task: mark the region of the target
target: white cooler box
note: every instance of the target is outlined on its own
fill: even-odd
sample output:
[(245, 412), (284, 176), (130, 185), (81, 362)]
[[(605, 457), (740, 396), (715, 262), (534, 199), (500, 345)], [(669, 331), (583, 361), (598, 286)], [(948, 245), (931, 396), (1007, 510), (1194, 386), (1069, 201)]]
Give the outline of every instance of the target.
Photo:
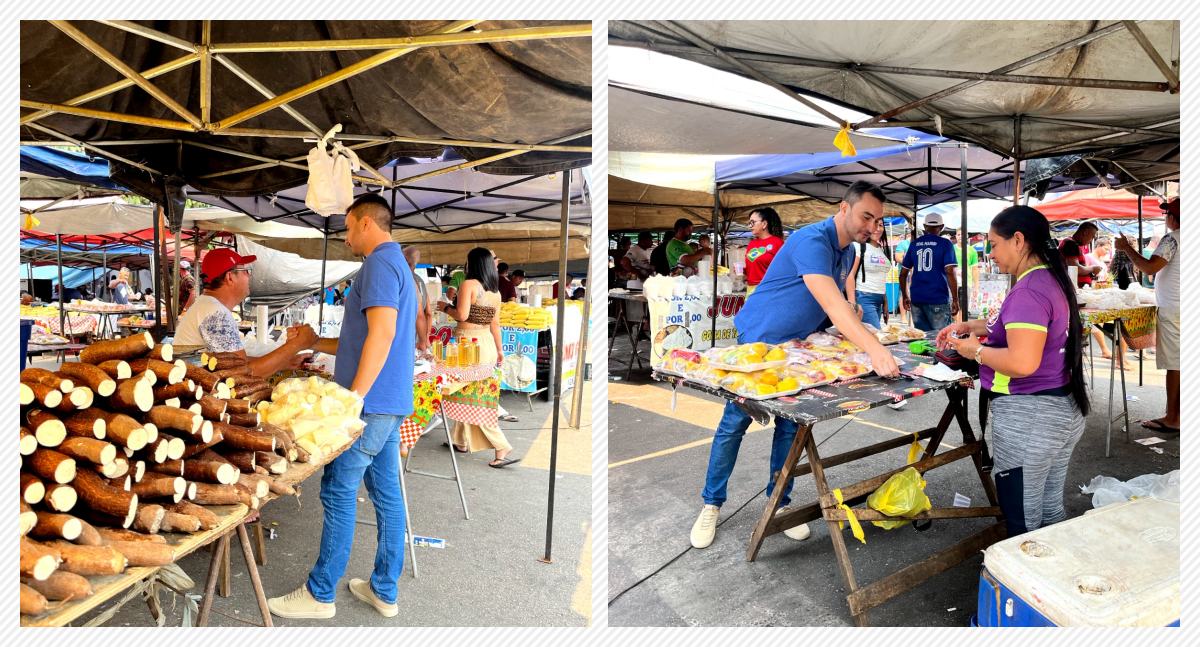
[(1073, 519), (999, 542), (986, 550), (975, 625), (982, 626), (1178, 626), (1181, 608), (1179, 503), (1147, 498), (1107, 506)]

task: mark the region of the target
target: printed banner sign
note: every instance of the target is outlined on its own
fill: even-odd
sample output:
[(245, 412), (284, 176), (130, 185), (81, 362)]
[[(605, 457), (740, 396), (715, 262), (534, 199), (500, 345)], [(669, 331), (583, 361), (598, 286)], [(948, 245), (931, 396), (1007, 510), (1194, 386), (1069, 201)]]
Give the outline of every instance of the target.
[(536, 368), (538, 331), (520, 328), (501, 327), (501, 346), (503, 355), (502, 370), (502, 388), (506, 390), (529, 393), (536, 392)]
[(702, 351), (713, 347), (713, 320), (716, 319), (716, 347), (724, 347), (736, 345), (737, 331), (732, 320), (743, 306), (747, 297), (743, 294), (725, 294), (718, 297), (715, 310), (711, 298), (691, 295), (675, 296), (668, 300), (653, 300), (648, 303), (651, 328), (651, 365), (656, 366), (660, 365), (664, 356), (672, 350), (678, 348)]

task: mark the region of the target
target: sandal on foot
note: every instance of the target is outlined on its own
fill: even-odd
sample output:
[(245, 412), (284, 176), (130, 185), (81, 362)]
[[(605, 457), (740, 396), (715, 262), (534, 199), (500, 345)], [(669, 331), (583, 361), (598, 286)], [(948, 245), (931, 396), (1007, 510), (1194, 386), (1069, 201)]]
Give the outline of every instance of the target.
[(520, 462), (521, 458), (506, 458), (498, 461), (500, 462), (493, 461), (488, 463), (489, 467), (500, 469), (512, 464)]
[[(461, 447), (457, 445), (454, 445), (453, 448), (455, 452), (462, 453), (469, 453), (469, 449)], [(444, 442), (443, 441), (442, 446), (447, 448), (451, 447), (450, 443)]]
[(506, 414), (498, 417), (499, 420), (507, 422), (519, 422), (519, 418), (514, 415), (510, 414)]
[(1179, 428), (1171, 427), (1166, 425), (1159, 420), (1155, 419), (1156, 420), (1147, 420), (1142, 422), (1141, 425), (1143, 428), (1161, 433), (1174, 434), (1179, 433)]

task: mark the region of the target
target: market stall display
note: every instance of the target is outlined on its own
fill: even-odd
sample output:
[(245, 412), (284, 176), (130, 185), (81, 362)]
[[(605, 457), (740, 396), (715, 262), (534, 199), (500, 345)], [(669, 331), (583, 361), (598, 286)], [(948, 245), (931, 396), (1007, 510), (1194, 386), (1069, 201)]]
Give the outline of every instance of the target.
[[(768, 424), (772, 416), (794, 421), (800, 425), (782, 469), (775, 477), (775, 488), (757, 523), (747, 549), (747, 560), (754, 561), (766, 537), (821, 517), (827, 522), (838, 566), (849, 594), (845, 598), (858, 625), (867, 624), (867, 611), (951, 567), (1004, 536), (1003, 519), (990, 475), (983, 470), (983, 443), (975, 437), (967, 418), (967, 389), (974, 377), (946, 382), (924, 377), (910, 369), (932, 361), (915, 355), (903, 347), (891, 349), (902, 369), (900, 378), (890, 379), (874, 376), (849, 379), (791, 395), (759, 400), (692, 379), (655, 371), (654, 378), (671, 383), (675, 388), (686, 387), (733, 401), (760, 424)], [(856, 540), (868, 542), (859, 522), (895, 522), (932, 519), (969, 519), (990, 518), (996, 521), (945, 550), (865, 586), (856, 581), (841, 525), (849, 521)], [(820, 457), (812, 429), (816, 424), (849, 414), (936, 392), (945, 390), (949, 402), (936, 426), (908, 435), (829, 457)], [(988, 502), (985, 506), (958, 508), (933, 508), (896, 517), (872, 507), (853, 507), (865, 502), (892, 478), (910, 468), (922, 473), (963, 459), (972, 459)], [(825, 468), (860, 460), (927, 439), (924, 449), (910, 447), (911, 464), (833, 490), (826, 478)], [(788, 480), (811, 473), (816, 483), (817, 501), (804, 505), (793, 503), (787, 512), (778, 515)], [(939, 453), (938, 449), (952, 421), (957, 420), (962, 434), (962, 445)], [(831, 347), (806, 341), (807, 349)]]
[[(253, 402), (272, 393), (231, 356), (219, 357), (220, 371), (175, 360), (171, 344), (157, 344), (148, 332), (129, 337), (96, 342), (82, 349), (79, 362), (66, 362), (56, 371), (30, 367), (21, 373), (22, 437), (22, 623), (37, 621), (24, 615), (51, 611), (112, 584), (116, 579), (90, 582), (78, 578), (138, 576), (126, 586), (150, 574), (126, 569), (167, 565), (200, 544), (181, 536), (164, 537), (164, 533), (204, 534), (207, 542), (233, 509), (233, 525), (274, 496), (293, 493), (292, 462), (308, 461), (307, 475), (349, 446), (361, 431), (352, 394), (332, 384), (303, 382), (321, 393), (305, 390), (295, 411), (285, 406), (271, 418), (282, 426), (265, 421)], [(335, 429), (327, 420), (340, 408), (347, 416)], [(295, 383), (278, 390), (286, 396), (298, 393)], [(314, 423), (312, 411), (318, 411), (323, 420)]]

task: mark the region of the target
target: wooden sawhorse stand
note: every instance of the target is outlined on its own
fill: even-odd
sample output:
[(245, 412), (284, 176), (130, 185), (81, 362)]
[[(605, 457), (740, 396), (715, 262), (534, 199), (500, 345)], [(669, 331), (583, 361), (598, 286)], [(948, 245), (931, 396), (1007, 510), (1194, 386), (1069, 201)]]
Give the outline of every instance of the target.
[[(849, 592), (847, 602), (857, 625), (868, 625), (867, 612), (931, 577), (956, 565), (1005, 536), (1005, 528), (993, 482), (983, 463), (983, 442), (976, 439), (967, 418), (967, 389), (957, 384), (946, 391), (949, 401), (937, 426), (917, 433), (919, 439), (929, 439), (921, 460), (911, 465), (921, 473), (968, 457), (973, 460), (990, 505), (983, 507), (955, 508), (935, 508), (915, 516), (915, 520), (995, 517), (997, 523), (959, 542), (953, 546), (868, 585), (861, 586), (856, 582), (845, 540), (837, 523), (847, 521), (847, 514), (839, 507), (823, 470), (908, 445), (913, 438), (902, 437), (822, 459), (817, 453), (817, 444), (811, 432), (813, 423), (801, 423), (783, 468), (776, 478), (773, 492), (753, 533), (747, 551), (747, 561), (754, 561), (765, 538), (797, 525), (820, 518), (827, 522), (839, 568)], [(792, 510), (787, 514), (776, 517), (787, 480), (811, 473), (814, 477), (819, 501)], [(890, 477), (905, 468), (901, 468), (841, 488), (845, 504), (851, 507), (861, 503)], [(935, 455), (952, 419), (957, 419), (964, 441), (961, 447)], [(861, 522), (898, 519), (869, 509), (855, 509), (854, 514)], [(799, 460), (802, 452), (806, 454), (805, 461)]]

